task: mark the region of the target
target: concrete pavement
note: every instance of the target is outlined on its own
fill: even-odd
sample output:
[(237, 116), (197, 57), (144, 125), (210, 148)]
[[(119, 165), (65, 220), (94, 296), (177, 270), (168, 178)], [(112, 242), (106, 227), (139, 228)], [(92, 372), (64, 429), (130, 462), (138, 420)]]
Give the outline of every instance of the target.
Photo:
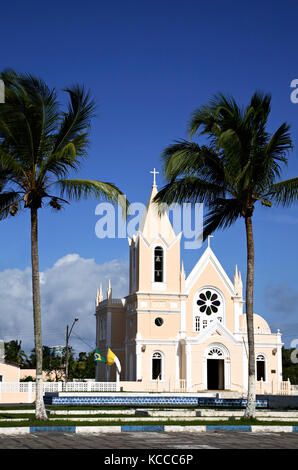
[(110, 434), (103, 433), (97, 434), (77, 434), (65, 432), (51, 433), (44, 432), (24, 435), (0, 435), (0, 449), (30, 449), (34, 450), (41, 449), (102, 449), (106, 450), (108, 455), (109, 451), (117, 449), (146, 449), (147, 451), (153, 449), (177, 449), (184, 450), (191, 453), (191, 450), (202, 449), (287, 449), (298, 449), (298, 434), (294, 433), (268, 433), (258, 434), (242, 432), (210, 432), (202, 433), (176, 432), (167, 433), (145, 432), (130, 432)]

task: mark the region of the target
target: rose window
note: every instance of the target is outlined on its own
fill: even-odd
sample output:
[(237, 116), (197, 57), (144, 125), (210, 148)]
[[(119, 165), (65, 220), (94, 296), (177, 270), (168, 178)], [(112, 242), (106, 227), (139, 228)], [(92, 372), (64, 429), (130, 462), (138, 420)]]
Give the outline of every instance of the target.
[(200, 312), (207, 314), (205, 315), (210, 315), (213, 313), (217, 313), (220, 305), (218, 294), (209, 290), (205, 290), (207, 291), (203, 292), (199, 295), (199, 299), (197, 300), (197, 304), (199, 307)]

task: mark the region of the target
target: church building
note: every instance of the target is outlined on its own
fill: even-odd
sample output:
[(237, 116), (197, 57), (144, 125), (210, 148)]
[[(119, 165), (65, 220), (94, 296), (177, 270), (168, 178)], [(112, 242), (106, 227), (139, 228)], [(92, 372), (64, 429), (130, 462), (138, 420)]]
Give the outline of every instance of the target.
[[(229, 278), (210, 246), (209, 239), (207, 247), (187, 278), (180, 257), (180, 246), (181, 234), (175, 235), (167, 213), (159, 214), (153, 200), (157, 192), (154, 174), (154, 181), (147, 208), (137, 232), (129, 241), (129, 292), (123, 299), (113, 299), (111, 283), (107, 292), (107, 298), (103, 300), (102, 289), (98, 291), (96, 301), (96, 347), (104, 357), (109, 347), (117, 355), (121, 364), (121, 382), (131, 382), (131, 390), (136, 390), (136, 383), (141, 391), (147, 390), (157, 381), (172, 390), (184, 389), (193, 392), (212, 390), (227, 390), (243, 393), (247, 390), (248, 378), (248, 352), (246, 322), (241, 275), (236, 266), (233, 281)], [(255, 350), (256, 356), (256, 378), (269, 390), (277, 390), (282, 380), (282, 345), (280, 332), (272, 333), (268, 324), (262, 316), (254, 313)], [(96, 381), (115, 381), (115, 368), (97, 363)]]

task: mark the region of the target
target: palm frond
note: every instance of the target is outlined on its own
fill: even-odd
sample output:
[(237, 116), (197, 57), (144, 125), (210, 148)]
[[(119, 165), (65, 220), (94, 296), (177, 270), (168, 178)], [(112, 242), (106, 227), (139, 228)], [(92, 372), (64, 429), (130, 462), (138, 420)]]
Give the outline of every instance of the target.
[(254, 110), (253, 116), (254, 115), (256, 120), (266, 122), (270, 113), (271, 109), (271, 94), (262, 92), (263, 91), (256, 91), (253, 95), (247, 108), (245, 112), (245, 116), (250, 114), (250, 110)]
[(6, 219), (9, 215), (13, 215), (11, 213), (11, 209), (12, 209), (14, 205), (23, 200), (19, 192), (12, 191), (8, 191), (6, 192), (1, 192), (0, 195), (0, 220)]
[(236, 199), (221, 199), (219, 198), (209, 204), (210, 211), (207, 214), (204, 220), (203, 236), (203, 240), (204, 240), (215, 231), (222, 228), (223, 229), (231, 226), (241, 215), (241, 206), (240, 202)]
[(84, 133), (89, 129), (91, 119), (94, 115), (95, 109), (95, 102), (91, 97), (89, 92), (86, 92), (84, 88), (76, 85), (71, 88), (64, 89), (69, 95), (68, 112), (64, 113), (63, 119), (58, 133), (56, 137), (56, 142), (53, 151), (55, 153), (60, 150), (62, 146), (76, 138), (79, 134)]
[(223, 165), (219, 156), (211, 147), (205, 146), (200, 146), (193, 142), (189, 142), (184, 140), (180, 140), (167, 147), (162, 154), (164, 174), (167, 180), (175, 180), (176, 178), (186, 176), (185, 175), (203, 177), (213, 183), (222, 185), (224, 174)]
[(269, 141), (265, 144), (265, 154), (269, 156), (275, 160), (283, 162), (283, 163), (287, 163), (286, 155), (288, 151), (293, 149), (293, 142), (291, 136), (289, 132), (290, 126), (284, 122), (271, 137)]
[(2, 171), (15, 176), (20, 177), (25, 177), (26, 175), (23, 167), (14, 156), (13, 153), (10, 153), (4, 150), (4, 148), (0, 146), (0, 166)]
[(201, 126), (202, 130), (200, 134), (208, 134), (214, 143), (214, 137), (218, 136), (223, 131), (230, 129), (236, 130), (242, 124), (243, 118), (243, 111), (238, 106), (233, 97), (226, 96), (222, 93), (218, 93), (212, 97), (208, 104), (201, 107), (195, 110), (192, 115), (188, 127), (188, 131), (191, 139)]
[(54, 175), (59, 178), (65, 177), (70, 170), (76, 170), (79, 168), (80, 164), (77, 157), (80, 152), (80, 144), (84, 137), (85, 136), (77, 136), (77, 138), (62, 147), (61, 151), (55, 153), (51, 153), (50, 155), (43, 159), (38, 172), (37, 180), (40, 184), (49, 173)]
[(191, 176), (186, 176), (183, 178), (174, 180), (170, 182), (161, 189), (154, 198), (154, 202), (158, 203), (159, 205), (163, 203), (170, 205), (174, 202), (179, 204), (185, 202), (189, 203), (204, 202), (207, 204), (219, 197), (224, 197), (225, 191), (223, 187), (199, 178)]
[(55, 183), (60, 187), (61, 195), (62, 196), (66, 195), (70, 199), (78, 200), (93, 197), (91, 198), (107, 200), (115, 204), (119, 204), (123, 212), (126, 214), (128, 209), (129, 204), (125, 196), (114, 184), (110, 183), (87, 179), (66, 179), (62, 180), (59, 180)]
[(268, 194), (267, 195), (270, 199), (278, 205), (281, 205), (287, 207), (298, 201), (298, 177), (285, 180), (276, 183), (272, 185)]
[(59, 105), (56, 95), (55, 90), (50, 90), (42, 80), (34, 77), (29, 74), (17, 74), (13, 71), (4, 71), (1, 76), (5, 84), (6, 100), (0, 111), (0, 138), (5, 139), (6, 143), (9, 144), (9, 148), (14, 150), (15, 156), (22, 160), (26, 167), (33, 167), (39, 164), (44, 155), (49, 153), (51, 149), (48, 138), (53, 133), (57, 127), (59, 122)]

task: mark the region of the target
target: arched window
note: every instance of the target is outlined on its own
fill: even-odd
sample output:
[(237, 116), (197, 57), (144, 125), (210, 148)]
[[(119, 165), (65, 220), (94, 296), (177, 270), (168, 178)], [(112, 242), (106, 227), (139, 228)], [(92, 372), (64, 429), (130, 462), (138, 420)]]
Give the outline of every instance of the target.
[(162, 374), (162, 356), (160, 352), (154, 352), (152, 356), (152, 380), (161, 380), (163, 379)]
[(257, 381), (260, 381), (261, 379), (264, 381), (266, 381), (266, 376), (265, 371), (266, 373), (266, 366), (265, 368), (266, 362), (266, 360), (264, 355), (263, 354), (259, 354), (256, 359), (256, 365)]
[(164, 257), (163, 248), (159, 246), (156, 246), (154, 250), (154, 282), (163, 282), (164, 278)]
[(211, 347), (208, 353), (208, 357), (210, 356), (214, 358), (222, 358), (224, 357), (223, 353), (220, 348), (216, 347), (212, 347), (212, 349)]

